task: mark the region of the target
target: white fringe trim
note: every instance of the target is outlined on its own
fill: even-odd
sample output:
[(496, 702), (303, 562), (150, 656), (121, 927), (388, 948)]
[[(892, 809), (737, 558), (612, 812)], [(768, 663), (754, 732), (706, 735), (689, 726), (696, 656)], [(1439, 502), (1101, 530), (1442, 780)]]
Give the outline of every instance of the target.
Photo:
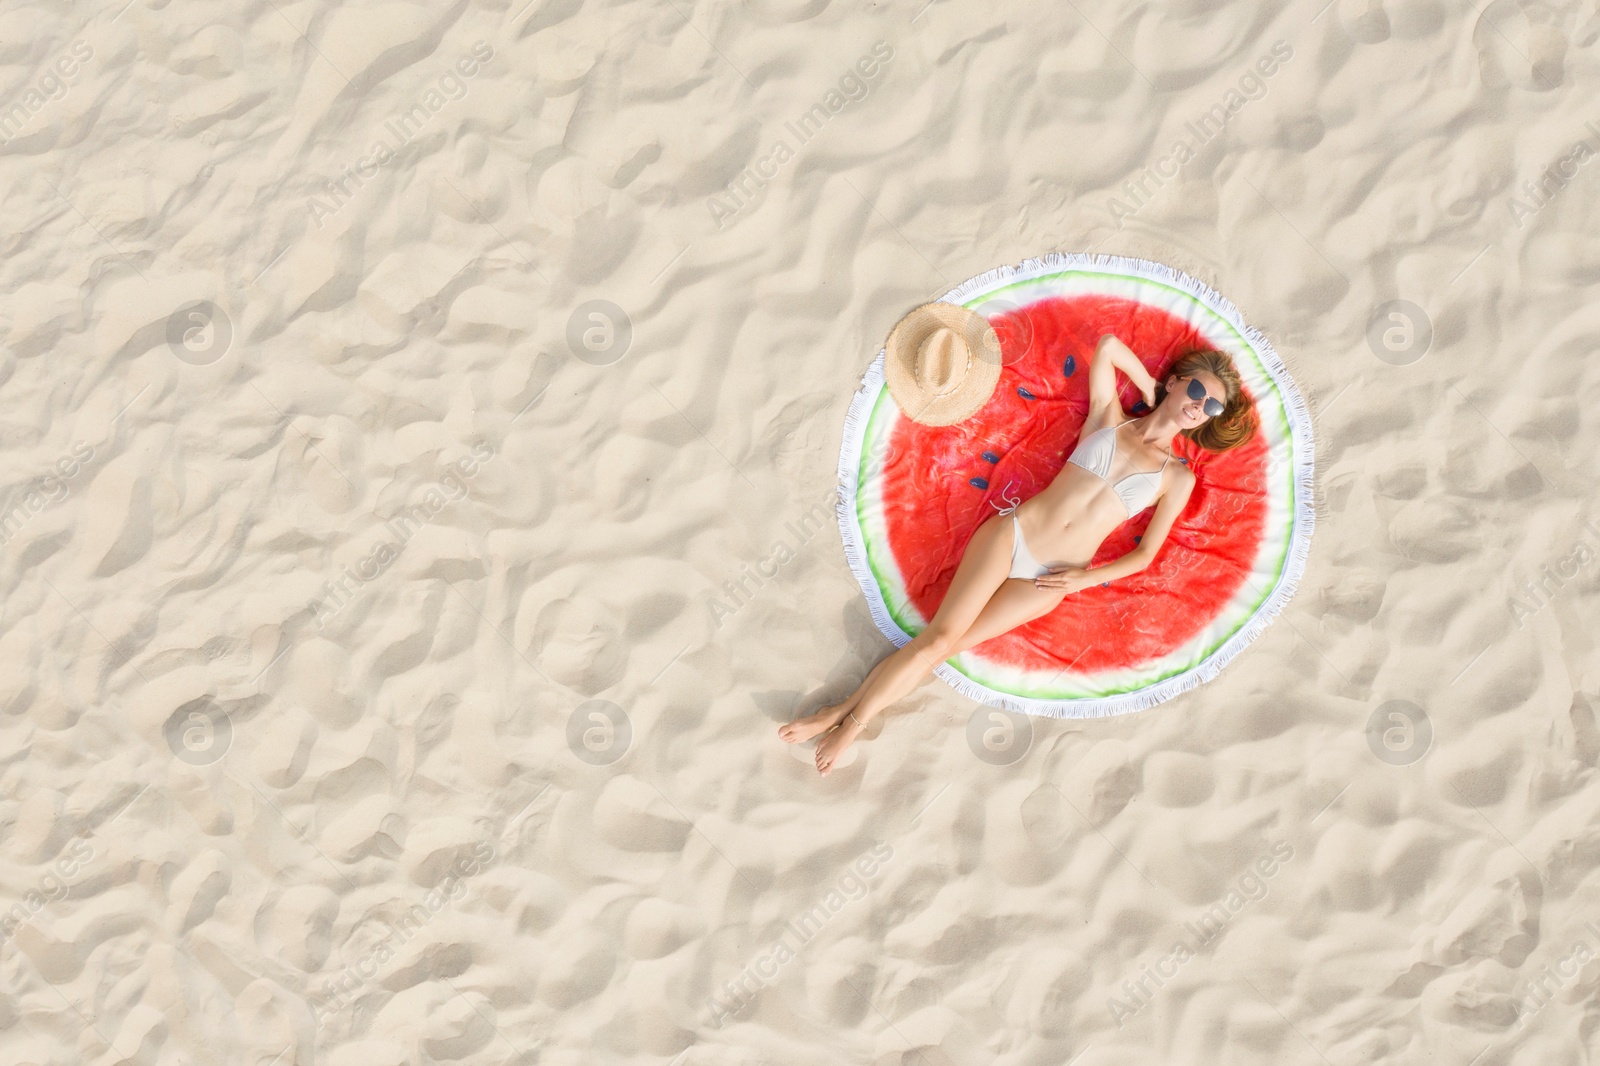
[[(1016, 265), (994, 269), (964, 282), (939, 298), (941, 302), (960, 303), (993, 287), (996, 282), (1026, 280), (1071, 269), (1105, 269), (1169, 284), (1194, 296), (1246, 337), (1282, 396), (1288, 415), (1294, 458), (1293, 530), (1283, 574), (1248, 623), (1196, 666), (1180, 674), (1136, 691), (1098, 699), (1043, 700), (1009, 694), (976, 682), (942, 662), (933, 672), (960, 694), (984, 704), (1031, 715), (1060, 718), (1106, 717), (1147, 709), (1212, 679), (1269, 625), (1291, 599), (1304, 572), (1315, 522), (1313, 493), (1314, 444), (1309, 407), (1267, 337), (1246, 322), (1232, 302), (1212, 288), (1177, 269), (1149, 260), (1104, 254), (1052, 253)], [(855, 505), (867, 421), (884, 383), (885, 350), (879, 349), (847, 411), (838, 470), (837, 516), (849, 567), (862, 589), (874, 624), (899, 648), (913, 639), (892, 618), (869, 565)]]

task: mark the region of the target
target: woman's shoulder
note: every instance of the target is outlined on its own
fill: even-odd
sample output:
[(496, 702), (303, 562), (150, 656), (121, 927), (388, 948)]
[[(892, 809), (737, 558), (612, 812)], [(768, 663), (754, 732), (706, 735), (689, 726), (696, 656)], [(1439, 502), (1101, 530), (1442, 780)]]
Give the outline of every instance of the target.
[(1189, 465), (1188, 460), (1180, 455), (1177, 448), (1169, 444), (1165, 450), (1167, 457), (1166, 470), (1171, 473), (1174, 479), (1181, 482), (1185, 479), (1193, 481), (1194, 475)]

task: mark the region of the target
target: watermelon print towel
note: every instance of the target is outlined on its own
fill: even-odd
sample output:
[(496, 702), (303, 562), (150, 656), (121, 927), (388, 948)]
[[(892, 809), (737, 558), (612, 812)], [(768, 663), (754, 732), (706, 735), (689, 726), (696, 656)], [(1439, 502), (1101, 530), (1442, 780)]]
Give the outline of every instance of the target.
[[(1226, 298), (1179, 271), (1144, 259), (1058, 254), (976, 277), (939, 298), (985, 314), (1001, 339), (1003, 368), (995, 393), (974, 416), (951, 427), (926, 427), (903, 416), (884, 384), (882, 350), (868, 371), (847, 415), (840, 465), (839, 522), (848, 560), (879, 629), (898, 646), (909, 641), (935, 612), (972, 533), (986, 517), (1045, 488), (1075, 445), (1088, 408), (1088, 364), (1100, 335), (1113, 332), (1136, 352), (1158, 380), (1178, 355), (1212, 346), (1231, 355), (1256, 405), (1261, 427), (1253, 441), (1222, 454), (1206, 453), (1179, 436), (1174, 451), (1197, 475), (1195, 490), (1152, 566), (1138, 574), (1066, 597), (1052, 613), (956, 656), (935, 671), (962, 695), (1013, 711), (1056, 717), (1098, 717), (1146, 709), (1215, 676), (1287, 603), (1303, 569), (1312, 530), (1312, 442), (1306, 405), (1265, 337), (1247, 325)], [(1100, 566), (1133, 548), (1154, 511), (1150, 507), (1114, 530), (1092, 562)], [(1124, 411), (1144, 413), (1138, 391), (1119, 374)]]

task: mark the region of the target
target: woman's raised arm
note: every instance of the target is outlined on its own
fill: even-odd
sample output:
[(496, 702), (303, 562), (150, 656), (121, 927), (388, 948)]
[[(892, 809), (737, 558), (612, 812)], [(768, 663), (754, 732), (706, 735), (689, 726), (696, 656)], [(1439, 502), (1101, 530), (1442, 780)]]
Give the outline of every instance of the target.
[(1099, 415), (1098, 426), (1107, 424), (1106, 414), (1113, 413), (1120, 417), (1121, 411), (1117, 398), (1116, 371), (1121, 370), (1139, 389), (1148, 405), (1154, 408), (1156, 383), (1133, 351), (1113, 334), (1105, 334), (1100, 339), (1091, 360), (1089, 376), (1090, 398), (1090, 421)]

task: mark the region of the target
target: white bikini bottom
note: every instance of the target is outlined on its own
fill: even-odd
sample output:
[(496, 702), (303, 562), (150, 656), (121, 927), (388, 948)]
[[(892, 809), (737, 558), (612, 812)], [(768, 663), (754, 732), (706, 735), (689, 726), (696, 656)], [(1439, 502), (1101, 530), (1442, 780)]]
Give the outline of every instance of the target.
[(1014, 535), (1010, 571), (1008, 577), (1032, 580), (1049, 572), (1049, 567), (1040, 563), (1027, 548), (1018, 518), (1013, 511)]

